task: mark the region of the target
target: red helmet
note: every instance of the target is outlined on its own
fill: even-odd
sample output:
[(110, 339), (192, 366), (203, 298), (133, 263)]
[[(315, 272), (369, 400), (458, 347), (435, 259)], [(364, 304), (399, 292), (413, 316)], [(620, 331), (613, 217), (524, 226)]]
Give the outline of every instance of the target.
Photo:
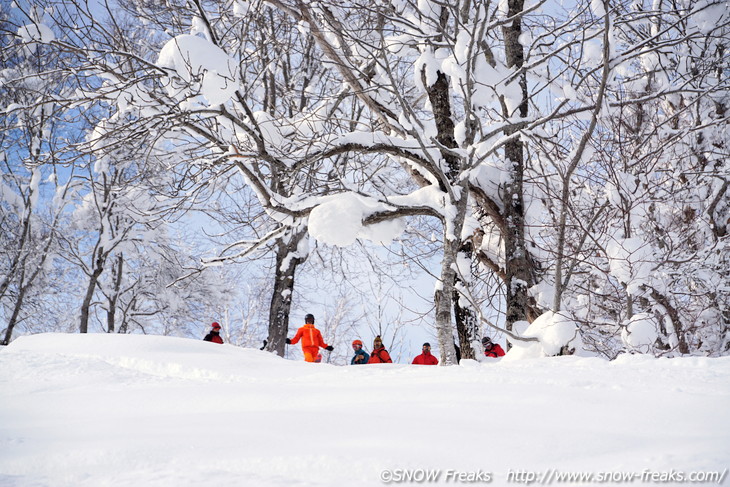
[(217, 329), (221, 329), (221, 327), (218, 322), (213, 322), (212, 325), (211, 324), (213, 330)]
[(352, 344), (353, 346), (358, 345), (362, 347), (363, 345), (362, 341), (358, 339), (357, 339), (352, 342)]

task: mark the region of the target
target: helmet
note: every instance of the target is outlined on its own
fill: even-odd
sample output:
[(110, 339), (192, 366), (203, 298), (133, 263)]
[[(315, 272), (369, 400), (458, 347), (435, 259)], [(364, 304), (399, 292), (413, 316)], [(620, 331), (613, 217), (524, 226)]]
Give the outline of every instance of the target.
[(218, 322), (213, 322), (212, 325), (211, 324), (213, 330), (217, 329), (221, 329), (221, 327)]
[(356, 345), (363, 346), (363, 344), (361, 340), (357, 339), (353, 341), (352, 344), (354, 346)]
[(482, 340), (482, 344), (485, 345), (489, 343), (491, 343), (491, 341), (490, 337), (484, 337)]

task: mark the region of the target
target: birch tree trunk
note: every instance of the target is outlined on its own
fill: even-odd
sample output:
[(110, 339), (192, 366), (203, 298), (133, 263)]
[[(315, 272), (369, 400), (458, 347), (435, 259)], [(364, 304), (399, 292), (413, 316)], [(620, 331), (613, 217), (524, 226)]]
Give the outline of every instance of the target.
[[(457, 276), (455, 270), (458, 252), (460, 247), (459, 243), (449, 232), (457, 229), (445, 224), (444, 229), (444, 246), (441, 264), (440, 287), (436, 290), (434, 295), (436, 327), (439, 344), (442, 365), (452, 365), (457, 364), (452, 325), (452, 306)], [(466, 205), (458, 204), (459, 214), (463, 218)], [(467, 198), (465, 193), (463, 200)]]
[[(456, 286), (459, 279), (457, 272), (458, 255), (463, 245), (461, 235), (466, 214), (469, 195), (468, 186), (464, 181), (460, 181), (462, 159), (447, 150), (458, 147), (454, 134), (455, 126), (452, 116), (448, 78), (439, 71), (436, 80), (430, 87), (426, 81), (426, 73), (422, 70), (422, 78), (432, 107), (437, 129), (436, 141), (443, 147), (441, 151), (447, 179), (453, 188), (458, 191), (451, 191), (449, 203), (456, 207), (456, 215), (444, 222), (443, 256), (441, 268), (441, 288), (436, 290), (434, 298), (436, 313), (436, 325), (442, 365), (453, 365), (457, 363), (452, 324), (452, 308), (456, 305), (454, 298), (458, 293)], [(470, 312), (465, 309), (459, 314), (466, 317)]]

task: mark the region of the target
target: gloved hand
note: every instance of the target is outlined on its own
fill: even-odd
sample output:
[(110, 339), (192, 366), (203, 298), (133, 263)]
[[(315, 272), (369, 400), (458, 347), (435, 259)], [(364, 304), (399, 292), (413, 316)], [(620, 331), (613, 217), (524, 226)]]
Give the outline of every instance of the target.
[(325, 347), (325, 350), (329, 351), (333, 351), (333, 346), (330, 345), (330, 346)]
[(291, 344), (291, 340), (288, 338), (286, 338), (285, 341), (286, 344)]

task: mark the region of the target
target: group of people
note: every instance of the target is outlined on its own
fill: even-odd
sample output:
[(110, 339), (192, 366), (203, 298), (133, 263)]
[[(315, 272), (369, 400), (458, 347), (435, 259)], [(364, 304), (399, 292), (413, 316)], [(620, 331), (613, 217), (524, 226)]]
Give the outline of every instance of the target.
[[(301, 341), (301, 345), (305, 361), (310, 362), (321, 362), (320, 348), (329, 351), (333, 351), (333, 346), (326, 344), (320, 332), (314, 325), (315, 319), (312, 314), (306, 314), (305, 319), (305, 325), (300, 328), (292, 339), (286, 338), (286, 344), (295, 345)], [(352, 342), (354, 354), (351, 360), (351, 365), (387, 363), (392, 363), (392, 359), (384, 346), (380, 336), (376, 336), (373, 342), (373, 350), (368, 354), (363, 348), (363, 342), (357, 339)], [(422, 353), (413, 359), (412, 364), (421, 365), (437, 365), (439, 361), (431, 352), (431, 344), (427, 342), (422, 345)], [(485, 357), (500, 357), (506, 354), (500, 345), (492, 342), (489, 337), (484, 337), (482, 341)], [(221, 327), (217, 322), (213, 322), (209, 333), (205, 336), (204, 340), (222, 344), (223, 342), (220, 332)]]
[[(431, 348), (430, 343), (427, 342), (422, 345), (422, 353), (413, 359), (412, 364), (421, 365), (438, 365), (438, 360), (435, 356), (431, 354)], [(492, 342), (490, 337), (483, 337), (482, 342), (485, 356), (497, 358), (505, 355), (503, 348), (498, 344)], [(460, 361), (460, 353), (459, 348), (455, 345), (457, 356), (457, 361)]]
[(376, 336), (373, 343), (373, 350), (369, 355), (363, 348), (363, 344), (361, 340), (357, 339), (352, 342), (352, 347), (354, 351), (354, 355), (351, 361), (351, 365), (386, 363), (392, 363), (392, 359), (384, 346), (380, 336)]

